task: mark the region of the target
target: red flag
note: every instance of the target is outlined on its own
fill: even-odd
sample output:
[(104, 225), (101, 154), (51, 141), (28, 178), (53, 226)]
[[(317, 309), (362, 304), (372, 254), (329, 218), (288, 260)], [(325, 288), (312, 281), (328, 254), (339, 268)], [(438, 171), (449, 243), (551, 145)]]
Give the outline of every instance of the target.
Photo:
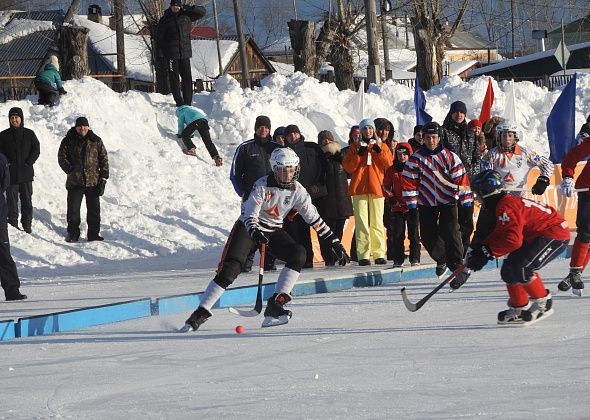
[(484, 100), (482, 106), (480, 115), (479, 120), (482, 124), (486, 124), (484, 123), (491, 118), (491, 109), (493, 104), (494, 98), (494, 94), (491, 79), (490, 77), (488, 80), (489, 81), (487, 89)]

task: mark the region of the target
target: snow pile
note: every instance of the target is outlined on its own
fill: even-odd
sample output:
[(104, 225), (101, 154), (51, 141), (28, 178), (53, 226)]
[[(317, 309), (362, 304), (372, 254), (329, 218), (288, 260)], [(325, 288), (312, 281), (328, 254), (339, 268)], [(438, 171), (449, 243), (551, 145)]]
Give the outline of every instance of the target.
[(4, 26), (0, 32), (0, 45), (8, 43), (14, 40), (36, 32), (48, 30), (54, 30), (53, 22), (49, 21), (45, 21), (25, 19), (14, 19)]
[[(214, 266), (229, 231), (239, 212), (239, 199), (229, 182), (229, 168), (236, 145), (252, 136), (256, 115), (265, 114), (271, 118), (273, 129), (280, 125), (297, 124), (308, 141), (315, 141), (319, 130), (329, 129), (344, 143), (350, 127), (361, 119), (352, 110), (358, 94), (348, 91), (340, 92), (334, 86), (298, 73), (289, 78), (277, 75), (266, 78), (261, 88), (242, 90), (234, 79), (225, 75), (215, 83), (216, 92), (195, 95), (193, 102), (209, 116), (213, 140), (226, 162), (222, 168), (214, 167), (202, 143), (196, 140), (199, 158), (189, 157), (180, 152), (182, 142), (176, 138), (176, 117), (172, 97), (138, 92), (116, 93), (92, 78), (65, 82), (67, 93), (58, 107), (50, 108), (34, 105), (37, 98), (0, 104), (0, 115), (7, 116), (10, 108), (17, 105), (23, 108), (26, 126), (35, 130), (41, 144), (41, 156), (35, 167), (33, 236), (9, 227), (14, 258), (22, 275), (55, 275), (59, 270), (94, 263), (116, 264), (120, 273), (131, 269), (144, 269), (165, 264), (169, 267)], [(102, 232), (106, 242), (65, 244), (66, 204), (65, 175), (57, 164), (57, 152), (61, 140), (80, 114), (88, 117), (91, 127), (104, 141), (109, 153), (111, 174), (102, 203)], [(524, 82), (514, 84), (518, 121), (524, 132), (522, 143), (544, 154), (548, 153), (545, 125), (546, 118), (559, 94)], [(380, 87), (372, 86), (365, 96), (365, 117), (386, 117), (393, 122), (398, 140), (411, 137), (415, 119), (412, 89), (388, 81)], [(485, 77), (466, 83), (453, 76), (426, 93), (427, 111), (441, 123), (451, 102), (462, 99), (467, 105), (469, 118), (477, 118), (488, 81)], [(578, 82), (576, 125), (580, 126), (590, 112), (590, 75), (581, 75)], [(493, 114), (502, 114), (506, 96), (512, 88), (512, 82), (494, 83), (495, 99)], [(82, 239), (87, 226), (82, 222)]]

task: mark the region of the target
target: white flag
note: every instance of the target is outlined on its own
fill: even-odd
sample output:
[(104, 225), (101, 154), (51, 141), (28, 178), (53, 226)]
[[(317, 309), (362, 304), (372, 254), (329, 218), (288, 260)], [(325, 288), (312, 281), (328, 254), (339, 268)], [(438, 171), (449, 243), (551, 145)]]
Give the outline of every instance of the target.
[(506, 119), (516, 123), (517, 121), (516, 111), (514, 87), (514, 81), (511, 81), (510, 88), (506, 95), (503, 117)]

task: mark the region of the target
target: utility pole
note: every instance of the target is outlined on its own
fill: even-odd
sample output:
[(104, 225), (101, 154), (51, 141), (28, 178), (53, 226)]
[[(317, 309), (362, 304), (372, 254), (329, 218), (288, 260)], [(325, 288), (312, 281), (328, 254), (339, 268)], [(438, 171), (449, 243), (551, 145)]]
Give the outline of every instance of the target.
[(236, 29), (238, 34), (238, 38), (240, 54), (241, 65), (242, 73), (242, 84), (241, 84), (243, 88), (250, 87), (249, 78), (249, 74), (246, 49), (244, 37), (242, 27), (241, 16), (241, 11), (240, 0), (233, 0), (234, 10), (236, 25)]
[(212, 4), (214, 19), (214, 23), (216, 34), (216, 43), (218, 59), (219, 71), (219, 72), (220, 77), (223, 73), (223, 68), (220, 47), (220, 36), (219, 31), (218, 20), (216, 4), (216, 0), (212, 0)]
[(379, 60), (379, 50), (376, 35), (376, 5), (375, 0), (365, 0), (366, 26), (368, 53), (368, 59), (369, 61), (367, 69), (367, 87), (369, 83), (381, 84), (381, 76)]
[(124, 37), (123, 16), (124, 4), (125, 0), (115, 0), (114, 5), (115, 26), (116, 34), (117, 63), (117, 72), (121, 75), (120, 82), (121, 80), (120, 86), (121, 90), (126, 90), (124, 89), (125, 83), (125, 74), (126, 70), (125, 65)]
[(381, 21), (382, 37), (384, 57), (385, 77), (386, 81), (392, 79), (392, 70), (390, 66), (389, 56), (388, 39), (388, 31), (387, 27), (386, 14), (388, 10), (386, 0), (381, 0)]
[(514, 23), (514, 18), (515, 20), (514, 13), (514, 7), (515, 5), (514, 0), (511, 0), (511, 31), (512, 51), (512, 57), (514, 60), (515, 56), (515, 39), (514, 28), (515, 30)]
[(293, 0), (293, 8), (294, 16), (294, 20), (298, 20), (297, 15), (296, 0)]

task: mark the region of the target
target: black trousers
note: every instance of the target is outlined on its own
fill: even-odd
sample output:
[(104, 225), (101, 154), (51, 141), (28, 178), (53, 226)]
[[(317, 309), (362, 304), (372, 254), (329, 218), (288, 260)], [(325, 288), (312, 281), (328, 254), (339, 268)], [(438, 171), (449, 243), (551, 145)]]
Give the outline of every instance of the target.
[(88, 233), (88, 237), (92, 237), (98, 235), (100, 231), (100, 224), (101, 220), (100, 213), (100, 203), (99, 190), (98, 186), (84, 188), (84, 187), (68, 189), (67, 198), (67, 230), (69, 234), (74, 236), (79, 237), (80, 233), (80, 211), (82, 199), (84, 196), (86, 199)]
[(49, 84), (37, 81), (35, 81), (35, 87), (37, 88), (39, 96), (38, 104), (43, 105), (52, 105), (50, 106), (56, 105), (59, 101), (59, 91)]
[[(343, 232), (344, 227), (347, 219), (327, 219), (323, 219), (328, 226), (329, 226), (333, 233), (337, 236), (339, 240), (342, 240)], [(320, 241), (320, 248), (322, 257), (326, 266), (333, 266), (336, 262), (336, 258), (330, 246), (322, 241)]]
[[(310, 233), (310, 227), (298, 213), (292, 220), (285, 218), (283, 226), (285, 231), (294, 239), (296, 243), (301, 244), (305, 248), (306, 254), (306, 259), (304, 267), (309, 267), (313, 266), (313, 251)], [(277, 258), (282, 259), (281, 257), (273, 253)]]
[(32, 199), (33, 191), (32, 182), (25, 182), (17, 184), (13, 184), (8, 187), (6, 192), (7, 206), (7, 216), (8, 222), (17, 227), (19, 214), (18, 207), (19, 196), (20, 197), (21, 219), (21, 223), (24, 230), (30, 230), (33, 216), (33, 210)]
[(450, 269), (454, 269), (463, 263), (463, 248), (458, 223), (458, 213), (457, 204), (428, 207), (429, 206), (419, 206), (420, 234), (422, 243), (425, 247), (431, 257), (438, 263), (446, 263)]
[(199, 119), (188, 124), (181, 134), (182, 140), (185, 145), (189, 150), (195, 148), (195, 144), (191, 141), (191, 136), (196, 129), (198, 131), (212, 159), (215, 159), (219, 154), (216, 148), (211, 139), (209, 126), (207, 120), (203, 119)]
[(473, 234), (474, 228), (473, 218), (474, 210), (473, 206), (464, 206), (458, 205), (458, 220), (464, 252), (469, 248), (471, 241), (471, 235)]
[(6, 295), (14, 294), (20, 287), (20, 282), (15, 263), (11, 255), (8, 231), (6, 228), (0, 228), (0, 283)]
[(560, 254), (568, 246), (569, 240), (561, 241), (542, 236), (537, 238), (531, 243), (525, 243), (522, 247), (508, 255), (503, 264), (501, 270), (501, 277), (503, 281), (509, 284), (522, 283), (528, 283), (533, 276), (535, 271), (540, 269)]
[(386, 210), (385, 224), (387, 229), (387, 259), (392, 260), (397, 264), (402, 264), (405, 260), (405, 248), (404, 244), (406, 235), (406, 225), (407, 227), (407, 233), (410, 244), (410, 251), (409, 258), (410, 262), (420, 262), (420, 253), (419, 218), (418, 210), (410, 211), (405, 213)]
[(590, 242), (590, 196), (584, 192), (580, 192), (578, 195), (578, 203), (576, 219), (577, 233), (576, 239), (582, 242), (586, 243)]
[[(186, 105), (191, 105), (193, 92), (193, 83), (191, 71), (190, 59), (172, 59), (168, 61), (168, 72), (170, 88), (177, 106)], [(178, 81), (180, 77), (181, 82)]]
[[(244, 224), (238, 220), (234, 225), (225, 245), (219, 265), (214, 280), (217, 284), (225, 289), (230, 286), (240, 273), (249, 253), (257, 248), (257, 244), (253, 241), (248, 233)], [(278, 258), (286, 262), (285, 266), (295, 271), (300, 272), (305, 260), (305, 249), (294, 240), (286, 231), (281, 229), (268, 233), (269, 241), (266, 247), (267, 252), (270, 252)]]

